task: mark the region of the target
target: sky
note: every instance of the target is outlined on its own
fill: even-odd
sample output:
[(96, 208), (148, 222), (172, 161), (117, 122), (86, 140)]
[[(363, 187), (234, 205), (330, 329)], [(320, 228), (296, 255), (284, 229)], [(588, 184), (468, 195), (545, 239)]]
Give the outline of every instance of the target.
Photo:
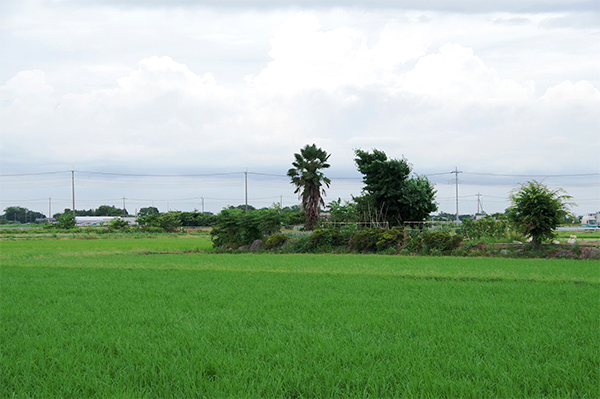
[(332, 180), (326, 200), (348, 200), (361, 193), (362, 183), (354, 161), (354, 150), (382, 150), (391, 158), (409, 160), (415, 174), (427, 176), (435, 185), (440, 212), (456, 212), (456, 175), (458, 179), (459, 213), (502, 212), (509, 205), (508, 194), (528, 180), (542, 181), (553, 189), (563, 188), (574, 200), (573, 211), (579, 215), (600, 210), (600, 5), (595, 1), (547, 0), (495, 0), (476, 2), (468, 0), (349, 0), (345, 1), (289, 0), (123, 0), (5, 0), (0, 3), (0, 208), (20, 205), (47, 214), (71, 208), (73, 186), (78, 210), (104, 205), (126, 206), (130, 214), (141, 207), (156, 206), (161, 210), (201, 210), (217, 212), (225, 206), (248, 202), (256, 207), (299, 204), (286, 173), (301, 147), (314, 143), (331, 154), (328, 175)]

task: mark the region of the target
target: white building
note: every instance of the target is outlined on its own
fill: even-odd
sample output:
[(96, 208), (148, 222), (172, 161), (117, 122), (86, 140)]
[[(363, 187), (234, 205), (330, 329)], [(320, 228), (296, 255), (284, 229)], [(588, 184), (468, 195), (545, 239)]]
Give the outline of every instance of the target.
[(600, 224), (600, 213), (590, 213), (585, 216), (582, 217), (581, 222), (581, 226), (583, 227), (594, 228), (598, 228)]
[(135, 217), (124, 217), (98, 216), (76, 216), (75, 218), (77, 226), (81, 227), (92, 226), (105, 226), (109, 224), (112, 220), (117, 219), (122, 219), (126, 221), (131, 225), (137, 224)]

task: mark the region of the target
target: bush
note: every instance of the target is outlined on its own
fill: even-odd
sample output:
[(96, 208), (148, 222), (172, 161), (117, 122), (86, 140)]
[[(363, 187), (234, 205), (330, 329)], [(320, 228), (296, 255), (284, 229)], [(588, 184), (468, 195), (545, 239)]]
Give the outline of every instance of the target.
[(288, 238), (288, 237), (281, 233), (277, 233), (272, 235), (268, 237), (265, 243), (265, 249), (269, 250), (274, 249), (280, 248), (281, 247), (287, 242)]
[(517, 231), (524, 236), (532, 237), (533, 245), (540, 246), (542, 242), (554, 238), (554, 231), (560, 224), (568, 214), (570, 196), (566, 195), (562, 189), (553, 190), (541, 183), (536, 181), (523, 183), (518, 190), (513, 191), (511, 198), (512, 205), (508, 209), (508, 216)]
[(403, 244), (404, 238), (404, 230), (401, 226), (396, 226), (391, 229), (385, 230), (376, 243), (378, 251), (382, 251), (397, 250)]
[(123, 219), (119, 218), (110, 221), (108, 225), (108, 230), (112, 232), (116, 231), (125, 232), (129, 231), (129, 223)]
[(318, 229), (313, 231), (308, 240), (306, 247), (306, 252), (328, 252), (341, 247), (347, 247), (348, 239), (344, 233), (343, 235), (340, 229)]
[(138, 222), (140, 225), (142, 230), (146, 232), (150, 232), (154, 233), (159, 232), (174, 232), (178, 231), (181, 227), (181, 221), (180, 216), (181, 212), (169, 212), (162, 214), (149, 214), (138, 218)]
[(403, 243), (404, 231), (402, 227), (398, 226), (391, 229), (388, 229), (377, 227), (370, 228), (359, 231), (352, 236), (349, 243), (350, 249), (360, 252), (365, 252), (388, 251), (392, 249), (396, 250)]
[(463, 220), (459, 229), (458, 230), (458, 234), (469, 239), (478, 240), (490, 238), (499, 239), (507, 237), (508, 225), (506, 221), (502, 220), (497, 220), (491, 217), (487, 217), (476, 221), (472, 219), (467, 219)]
[(310, 238), (310, 234), (305, 233), (301, 233), (298, 237), (289, 237), (287, 243), (285, 247), (285, 252), (294, 253), (307, 253), (308, 242)]
[(265, 238), (275, 233), (279, 232), (282, 218), (280, 213), (273, 209), (267, 209), (255, 210), (244, 213), (241, 209), (225, 209), (217, 216), (214, 227), (210, 234), (215, 248), (228, 249), (236, 249), (243, 246), (249, 246), (256, 240)]
[(63, 229), (71, 229), (75, 227), (76, 225), (76, 220), (72, 212), (66, 212), (59, 216), (59, 217), (56, 224), (55, 223), (56, 228)]
[(358, 231), (352, 236), (350, 240), (349, 245), (351, 249), (360, 252), (373, 252), (377, 251), (377, 244), (383, 235), (385, 229), (378, 227), (374, 227)]
[(419, 236), (414, 237), (410, 237), (404, 247), (404, 249), (410, 252), (426, 255), (448, 255), (459, 246), (462, 240), (462, 237), (458, 235), (453, 235), (447, 232), (437, 231), (433, 232), (426, 232)]

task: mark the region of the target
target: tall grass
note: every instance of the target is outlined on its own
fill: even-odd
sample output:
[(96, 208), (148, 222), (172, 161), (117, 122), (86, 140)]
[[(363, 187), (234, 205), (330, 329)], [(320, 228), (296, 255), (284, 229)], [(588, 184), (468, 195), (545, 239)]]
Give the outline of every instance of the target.
[(89, 247), (71, 241), (1, 242), (2, 266), (0, 270), (0, 397), (429, 397), (598, 397), (600, 318), (598, 307), (600, 272), (594, 262), (487, 259), (417, 258), (384, 256), (274, 255), (232, 255), (192, 253), (193, 243), (156, 242), (156, 250), (150, 252), (149, 243), (113, 242), (113, 247), (94, 239)]

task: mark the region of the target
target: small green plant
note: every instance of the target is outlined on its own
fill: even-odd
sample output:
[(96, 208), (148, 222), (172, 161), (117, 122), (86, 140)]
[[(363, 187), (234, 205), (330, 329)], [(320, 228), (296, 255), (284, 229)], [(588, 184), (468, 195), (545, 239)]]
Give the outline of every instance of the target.
[(123, 219), (121, 218), (118, 218), (111, 220), (108, 225), (108, 230), (112, 232), (118, 231), (121, 232), (128, 232), (130, 229), (129, 223)]
[(469, 239), (476, 240), (492, 238), (497, 239), (507, 238), (508, 225), (506, 221), (502, 220), (497, 220), (490, 216), (478, 220), (468, 219), (464, 219), (461, 224), (460, 228), (458, 229), (457, 233), (462, 236)]
[(374, 227), (358, 231), (351, 238), (349, 244), (350, 249), (360, 252), (368, 252), (387, 251), (391, 249), (395, 250), (402, 245), (404, 236), (404, 229), (398, 225), (393, 228), (389, 229)]
[(426, 232), (418, 236), (409, 237), (403, 249), (412, 253), (437, 256), (440, 255), (448, 255), (458, 248), (462, 240), (461, 236), (442, 231), (434, 231), (430, 232)]
[(265, 243), (265, 249), (270, 250), (280, 248), (288, 241), (288, 237), (285, 235), (281, 233), (277, 233), (272, 235), (268, 237)]
[(146, 232), (174, 232), (179, 231), (182, 225), (180, 216), (180, 212), (169, 212), (162, 214), (149, 214), (138, 218), (138, 222), (140, 225), (142, 230)]
[(336, 248), (345, 247), (348, 241), (339, 229), (318, 229), (313, 231), (308, 240), (306, 248), (307, 252), (328, 252), (333, 250)]

